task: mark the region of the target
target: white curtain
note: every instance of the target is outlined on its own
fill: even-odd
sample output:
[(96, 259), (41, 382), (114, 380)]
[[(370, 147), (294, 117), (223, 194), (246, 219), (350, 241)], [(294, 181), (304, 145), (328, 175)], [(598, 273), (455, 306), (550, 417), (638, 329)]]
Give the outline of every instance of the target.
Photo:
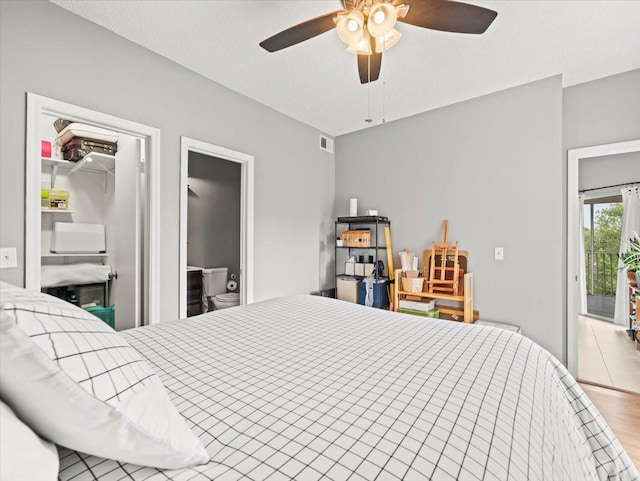
[[(621, 254), (626, 251), (629, 245), (629, 241), (636, 233), (640, 233), (640, 191), (638, 185), (631, 187), (622, 189), (623, 210), (622, 229), (620, 249), (619, 253)], [(628, 309), (628, 280), (626, 270), (620, 268), (618, 272), (614, 323), (621, 325), (628, 326), (629, 313)]]
[(587, 298), (585, 258), (584, 227), (584, 203), (585, 197), (584, 193), (579, 193), (579, 225), (577, 226), (578, 230), (579, 250), (579, 260), (578, 283), (578, 287), (580, 295), (579, 314), (587, 314)]

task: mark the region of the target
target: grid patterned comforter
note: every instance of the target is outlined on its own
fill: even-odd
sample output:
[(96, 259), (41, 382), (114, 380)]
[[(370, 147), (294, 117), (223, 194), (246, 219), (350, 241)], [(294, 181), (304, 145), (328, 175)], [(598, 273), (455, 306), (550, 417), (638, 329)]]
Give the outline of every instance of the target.
[(287, 480), (526, 480), (575, 481), (603, 479), (638, 480), (638, 473), (608, 426), (565, 368), (544, 349), (522, 336), (504, 330), (400, 314), (315, 296), (299, 296), (271, 300), (121, 333), (143, 355), (159, 375), (176, 406), (212, 457), (207, 465), (171, 471), (125, 464), (62, 449), (60, 480)]

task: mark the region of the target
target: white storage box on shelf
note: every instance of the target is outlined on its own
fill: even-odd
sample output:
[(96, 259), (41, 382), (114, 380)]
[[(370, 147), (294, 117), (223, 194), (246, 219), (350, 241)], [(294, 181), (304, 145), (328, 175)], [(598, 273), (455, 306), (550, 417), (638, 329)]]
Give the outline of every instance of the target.
[(372, 275), (374, 271), (374, 264), (372, 263), (355, 263), (355, 275), (360, 276), (368, 277)]
[(104, 253), (106, 250), (105, 237), (105, 229), (103, 224), (70, 223), (62, 222), (55, 222), (54, 227), (50, 250), (55, 253), (64, 254), (79, 254)]
[(415, 310), (425, 312), (427, 312), (435, 309), (436, 307), (435, 299), (430, 300), (425, 298), (423, 301), (415, 301), (404, 299), (399, 299), (399, 307), (402, 308)]
[(347, 261), (345, 264), (345, 275), (351, 275), (351, 276), (355, 275), (355, 262), (353, 262)]

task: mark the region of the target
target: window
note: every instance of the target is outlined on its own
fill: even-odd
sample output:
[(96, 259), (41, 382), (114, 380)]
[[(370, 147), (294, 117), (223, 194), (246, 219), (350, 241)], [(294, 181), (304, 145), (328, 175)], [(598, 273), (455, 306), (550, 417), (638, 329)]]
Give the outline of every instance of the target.
[(592, 199), (585, 201), (584, 210), (585, 269), (586, 273), (587, 305), (588, 313), (607, 318), (613, 319), (614, 315), (618, 268), (618, 255), (621, 235), (623, 206), (620, 196), (600, 199)]

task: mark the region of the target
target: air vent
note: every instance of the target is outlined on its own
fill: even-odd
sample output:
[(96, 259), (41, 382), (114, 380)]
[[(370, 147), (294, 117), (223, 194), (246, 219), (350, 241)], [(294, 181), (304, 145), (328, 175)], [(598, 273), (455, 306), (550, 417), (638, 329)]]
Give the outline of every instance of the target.
[(330, 153), (334, 153), (334, 143), (333, 139), (331, 139), (322, 135), (319, 136), (320, 141), (319, 145), (321, 150), (322, 150), (326, 151)]

